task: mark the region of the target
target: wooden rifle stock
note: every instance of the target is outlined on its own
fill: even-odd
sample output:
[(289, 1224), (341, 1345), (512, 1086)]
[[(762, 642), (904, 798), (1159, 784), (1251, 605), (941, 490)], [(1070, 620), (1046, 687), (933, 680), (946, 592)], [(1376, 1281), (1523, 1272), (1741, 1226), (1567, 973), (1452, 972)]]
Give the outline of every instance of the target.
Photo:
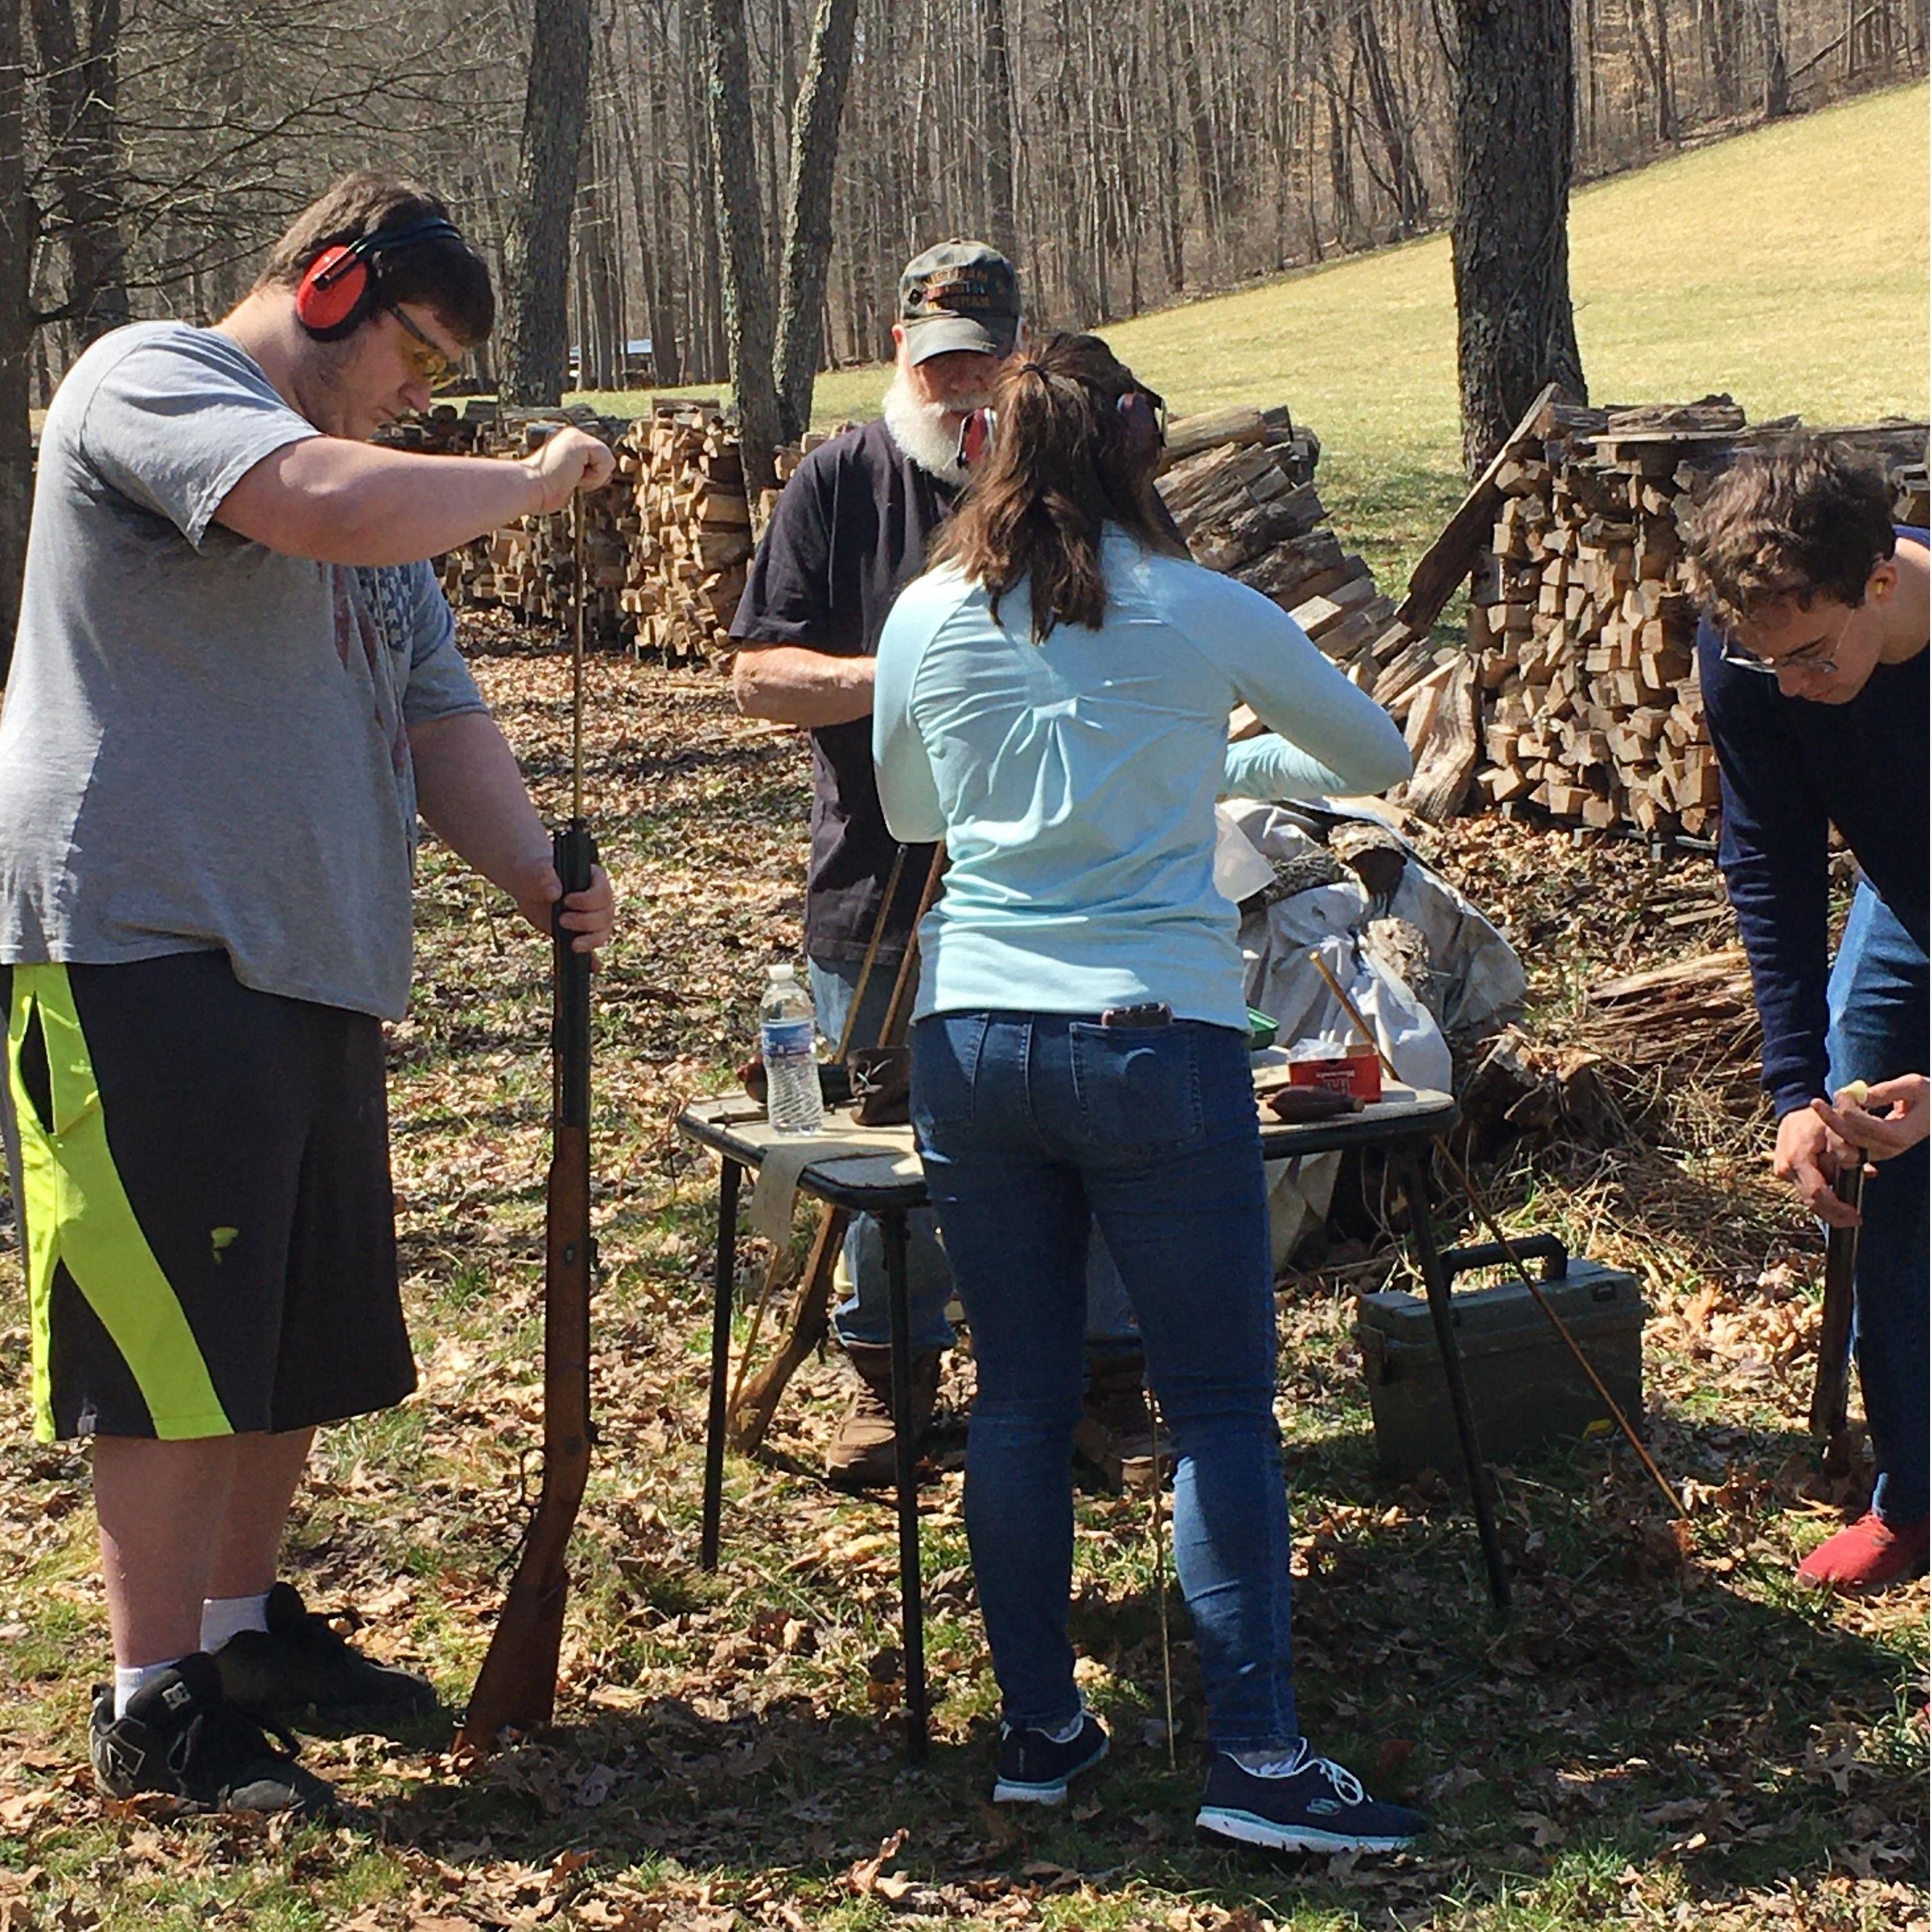
[[(590, 958), (572, 950), (572, 935), (553, 923), (553, 1148), (547, 1190), (543, 1468), (540, 1494), (514, 1576), (470, 1702), (460, 1741), (466, 1748), (487, 1752), (506, 1726), (524, 1731), (548, 1724), (554, 1712), (562, 1628), (568, 1583), (568, 1545), (586, 1483), (594, 1431), (590, 1411), (590, 1289), (595, 1256), (590, 1212)], [(554, 838), (555, 866), (566, 894), (587, 889), (596, 855), (593, 837), (580, 818)]]

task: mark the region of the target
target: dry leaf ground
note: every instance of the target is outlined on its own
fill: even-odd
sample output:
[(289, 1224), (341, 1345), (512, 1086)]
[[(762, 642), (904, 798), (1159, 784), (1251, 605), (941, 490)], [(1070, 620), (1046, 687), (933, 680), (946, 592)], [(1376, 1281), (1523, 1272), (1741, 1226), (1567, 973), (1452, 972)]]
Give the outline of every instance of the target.
[[(1076, 1627), (1088, 1694), (1114, 1730), (1114, 1760), (1065, 1813), (1016, 1819), (987, 1806), (995, 1706), (960, 1524), (956, 1431), (924, 1496), (935, 1750), (917, 1775), (899, 1757), (891, 1518), (883, 1504), (832, 1497), (811, 1478), (840, 1393), (833, 1366), (802, 1373), (764, 1461), (730, 1465), (726, 1563), (715, 1576), (695, 1565), (713, 1168), (672, 1133), (679, 1097), (720, 1083), (751, 1039), (762, 965), (797, 946), (807, 772), (797, 739), (735, 718), (718, 679), (606, 659), (592, 664), (590, 797), (628, 910), (624, 938), (597, 984), (598, 1464), (583, 1516), (557, 1731), (458, 1776), (443, 1731), (311, 1741), (309, 1754), (357, 1807), (339, 1828), (170, 1820), (96, 1796), (80, 1752), (88, 1688), (107, 1662), (82, 1455), (28, 1442), (20, 1278), (6, 1258), (0, 1336), (0, 1926), (329, 1928), (861, 1928), (905, 1921), (1201, 1932), (1432, 1926), (1555, 1932), (1602, 1924), (1822, 1932), (1926, 1924), (1925, 1586), (1866, 1606), (1808, 1600), (1789, 1581), (1794, 1560), (1838, 1520), (1801, 1429), (1816, 1311), (1816, 1242), (1762, 1179), (1750, 1133), (1679, 1101), (1646, 1144), (1544, 1149), (1486, 1173), (1512, 1225), (1558, 1227), (1581, 1250), (1639, 1269), (1655, 1310), (1646, 1348), (1654, 1454), (1697, 1504), (1685, 1538), (1608, 1447), (1502, 1472), (1501, 1513), (1519, 1584), (1511, 1620), (1490, 1614), (1468, 1519), (1440, 1485), (1394, 1486), (1376, 1472), (1349, 1298), (1391, 1264), (1338, 1250), (1334, 1270), (1283, 1283), (1282, 1403), (1297, 1527), (1298, 1636), (1306, 1720), (1322, 1747), (1435, 1813), (1439, 1829), (1417, 1856), (1275, 1867), (1204, 1849), (1190, 1829), (1201, 1724), (1190, 1652), (1177, 1648), (1179, 1772), (1161, 1740), (1160, 1644), (1144, 1503), (1092, 1493), (1082, 1502)], [(419, 895), (420, 992), (393, 1041), (396, 1183), (422, 1393), (396, 1413), (330, 1432), (299, 1503), (289, 1570), (314, 1601), (462, 1698), (523, 1523), (537, 1422), (547, 998), (544, 949), (432, 850)], [(1582, 978), (1720, 942), (1709, 867), (1483, 820), (1452, 830), (1443, 859), (1513, 926), (1535, 970), (1532, 1033), (1559, 1039)], [(498, 626), (467, 624), (478, 672), (547, 802), (563, 790), (566, 682), (558, 658)]]

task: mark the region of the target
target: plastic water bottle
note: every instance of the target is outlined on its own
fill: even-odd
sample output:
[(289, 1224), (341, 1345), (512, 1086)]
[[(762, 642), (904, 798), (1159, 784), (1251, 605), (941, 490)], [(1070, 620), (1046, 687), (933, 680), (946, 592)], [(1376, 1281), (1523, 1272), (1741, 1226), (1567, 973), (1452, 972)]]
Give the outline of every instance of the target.
[(823, 1125), (823, 1105), (816, 1056), (814, 1007), (808, 989), (799, 982), (792, 965), (785, 963), (768, 968), (768, 983), (760, 1006), (760, 1053), (767, 1080), (766, 1116), (772, 1127), (779, 1132), (808, 1134), (818, 1132)]

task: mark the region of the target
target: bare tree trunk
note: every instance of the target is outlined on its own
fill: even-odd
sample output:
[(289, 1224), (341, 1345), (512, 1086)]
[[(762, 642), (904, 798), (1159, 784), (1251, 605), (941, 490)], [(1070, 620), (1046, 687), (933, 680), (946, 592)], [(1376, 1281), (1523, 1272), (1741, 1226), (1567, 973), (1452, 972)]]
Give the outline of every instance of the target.
[(1206, 98), (1192, 16), (1188, 0), (1169, 0), (1170, 18), (1179, 25), (1179, 43), (1176, 51), (1184, 90), (1186, 116), (1195, 154), (1202, 230), (1211, 256), (1214, 248), (1221, 212), (1221, 187), (1214, 138)]
[(1464, 463), (1472, 477), (1487, 464), (1540, 388), (1556, 380), (1580, 400), (1587, 399), (1568, 290), (1567, 223), (1573, 152), (1574, 74), (1569, 0), (1455, 0), (1457, 196), (1452, 237)]
[(29, 381), (34, 336), (29, 298), (36, 243), (34, 211), (26, 190), (25, 167), (26, 76), (20, 0), (0, 0), (0, 683), (5, 680), (19, 616), (22, 578), (32, 487)]
[[(647, 82), (637, 90), (644, 118), (643, 146), (652, 156), (652, 180), (647, 193), (638, 139), (632, 118), (630, 76), (634, 69), (627, 57), (626, 74), (615, 79), (613, 98), (618, 135), (631, 184), (634, 212), (638, 229), (640, 276), (647, 328), (651, 338), (651, 377), (653, 386), (676, 385), (679, 378), (675, 313), (672, 296), (672, 262), (664, 152), (656, 132), (664, 121), (662, 58), (653, 53)], [(631, 43), (628, 16), (625, 25), (627, 56)]]
[(1018, 254), (1017, 226), (1015, 209), (1012, 80), (1005, 0), (980, 0), (982, 22), (981, 80), (984, 110), (984, 134), (990, 234), (992, 244), (1012, 261)]
[(691, 313), (689, 380), (716, 380), (727, 372), (727, 356), (723, 326), (719, 232), (709, 90), (701, 50), (706, 33), (701, 0), (683, 0), (680, 53), (688, 80), (686, 100), (687, 146), (686, 240), (691, 260), (688, 296)]
[(58, 206), (70, 277), (64, 309), (81, 344), (129, 320), (116, 127), (121, 0), (88, 0), (86, 42), (82, 44), (70, 0), (31, 0), (34, 30), (46, 76), (50, 150), (47, 166)]
[(1598, 0), (1581, 0), (1582, 44), (1579, 63), (1583, 86), (1580, 106), (1578, 139), (1580, 156), (1586, 170), (1595, 162), (1600, 138), (1601, 80), (1598, 56)]
[(825, 291), (832, 240), (831, 207), (841, 124), (851, 64), (858, 0), (819, 0), (794, 122), (783, 262), (783, 280), (776, 350), (779, 436), (784, 441), (796, 440), (809, 425), (814, 383), (824, 329)]
[(1102, 148), (1097, 61), (1094, 46), (1095, 10), (1090, 7), (1084, 10), (1085, 101), (1084, 129), (1085, 170), (1081, 196), (1090, 214), (1090, 258), (1095, 291), (1095, 308), (1091, 320), (1096, 326), (1108, 323), (1112, 318), (1106, 206), (1106, 198)]
[[(1678, 138), (1678, 122), (1670, 48), (1669, 22), (1664, 0), (1628, 0), (1631, 38), (1640, 62), (1649, 76), (1655, 112), (1655, 136), (1660, 143), (1673, 144)], [(1654, 23), (1650, 10), (1654, 4)]]
[(1351, 25), (1367, 86), (1370, 110), (1390, 170), (1390, 189), (1396, 206), (1399, 230), (1406, 236), (1416, 233), (1428, 216), (1428, 198), (1415, 155), (1414, 134), (1406, 106), (1400, 98), (1381, 35), (1368, 0), (1354, 0)]
[(504, 248), (504, 325), (498, 356), (500, 390), (506, 402), (552, 407), (562, 400), (568, 352), (567, 281), (572, 218), (584, 136), (591, 48), (588, 0), (537, 0), (520, 148), (518, 188)]
[(1766, 120), (1780, 118), (1790, 112), (1789, 75), (1779, 0), (1758, 0), (1757, 14), (1763, 48), (1764, 66), (1762, 110)]
[(722, 279), (723, 313), (730, 380), (738, 413), (746, 482), (755, 491), (774, 482), (773, 453), (779, 439), (779, 404), (773, 372), (774, 322), (754, 150), (743, 0), (704, 0), (707, 97)]
[(1742, 106), (1742, 26), (1740, 0), (1699, 0), (1699, 21), (1706, 62), (1719, 115), (1735, 117)]
[(1186, 277), (1186, 216), (1182, 184), (1182, 148), (1180, 118), (1175, 91), (1174, 64), (1163, 15), (1163, 0), (1149, 0), (1149, 28), (1160, 34), (1154, 59), (1162, 76), (1164, 97), (1152, 118), (1156, 126), (1157, 170), (1160, 185), (1162, 253), (1168, 290), (1177, 295), (1184, 289)]
[(1334, 25), (1328, 8), (1318, 0), (1310, 10), (1310, 26), (1318, 51), (1321, 70), (1317, 80), (1324, 98), (1328, 125), (1328, 148), (1331, 226), (1341, 246), (1352, 246), (1360, 224), (1344, 102), (1344, 86), (1336, 56)]

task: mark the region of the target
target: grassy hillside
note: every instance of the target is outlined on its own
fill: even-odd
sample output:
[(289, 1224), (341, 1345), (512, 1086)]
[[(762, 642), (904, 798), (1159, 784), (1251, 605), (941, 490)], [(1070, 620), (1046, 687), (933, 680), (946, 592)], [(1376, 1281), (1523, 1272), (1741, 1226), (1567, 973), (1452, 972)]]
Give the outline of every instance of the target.
[[(1571, 219), (1572, 290), (1586, 373), (1598, 401), (1672, 400), (1728, 389), (1754, 417), (1797, 412), (1814, 423), (1928, 410), (1928, 88), (1922, 83), (1856, 101), (1718, 144), (1582, 190)], [(1398, 568), (1424, 545), (1460, 488), (1454, 317), (1447, 236), (1292, 274), (1237, 294), (1146, 316), (1106, 332), (1120, 352), (1181, 412), (1238, 401), (1286, 402), (1324, 438), (1325, 494), (1340, 526), (1384, 569)], [(870, 368), (835, 372), (818, 382), (814, 415), (821, 424), (874, 413), (884, 373)]]

